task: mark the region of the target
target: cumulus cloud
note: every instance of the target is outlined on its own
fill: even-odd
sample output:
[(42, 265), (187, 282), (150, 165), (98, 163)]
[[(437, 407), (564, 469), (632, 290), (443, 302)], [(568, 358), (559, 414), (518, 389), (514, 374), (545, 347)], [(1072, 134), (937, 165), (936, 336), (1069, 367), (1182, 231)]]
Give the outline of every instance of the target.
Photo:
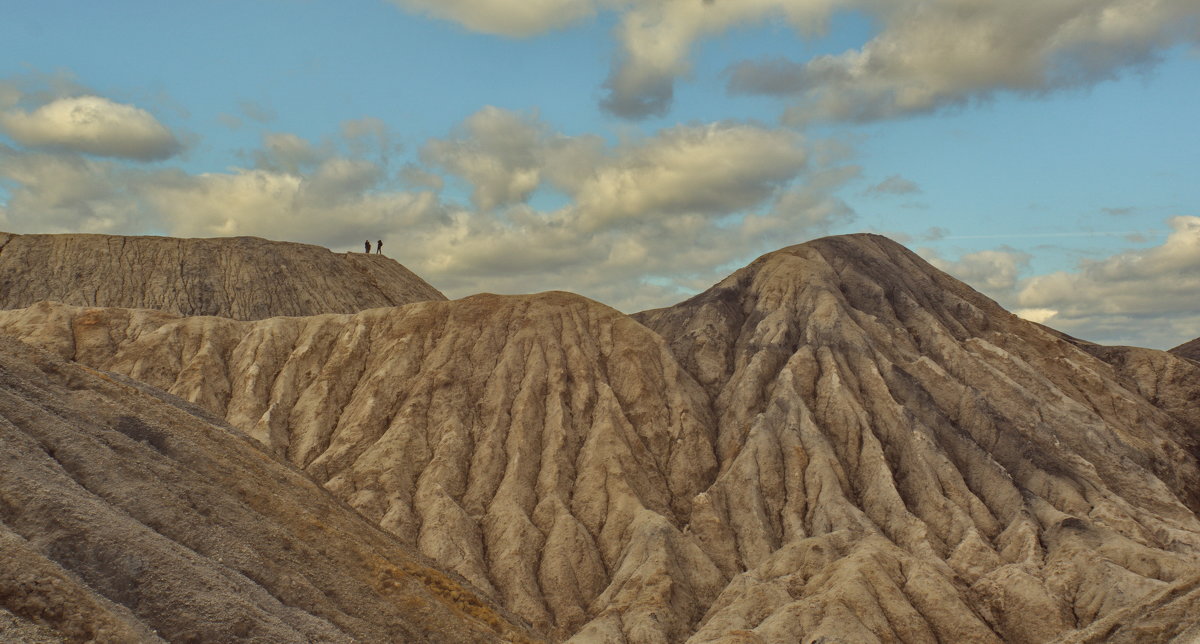
[(1163, 49), (1195, 37), (1200, 11), (1190, 0), (1064, 0), (1056, 3), (1033, 0), (967, 4), (956, 0), (904, 1), (873, 4), (869, 11), (882, 21), (882, 30), (861, 48), (799, 62), (776, 59), (738, 64), (732, 70), (729, 87), (732, 92), (795, 96), (797, 101), (785, 117), (792, 124), (817, 119), (864, 121), (929, 111), (988, 98), (998, 91), (1039, 94), (1069, 87), (1087, 86), (1113, 77), (1123, 70), (1152, 64)]
[[(423, 157), (472, 185), (474, 210), (460, 209), (449, 215), (451, 224), (431, 230), (414, 252), (412, 266), (452, 294), (483, 289), (500, 292), (524, 292), (554, 288), (574, 290), (627, 310), (669, 304), (694, 288), (715, 282), (729, 265), (790, 242), (799, 242), (853, 217), (853, 212), (834, 193), (859, 172), (835, 155), (821, 154), (840, 163), (812, 163), (804, 139), (792, 131), (734, 122), (679, 126), (610, 146), (597, 137), (565, 137), (530, 115), (489, 108), (468, 119), (454, 137), (429, 143)], [(543, 212), (530, 206), (530, 194), (550, 189), (568, 198), (566, 206)]]
[[(382, 238), (389, 253), (454, 297), (482, 291), (514, 293), (556, 289), (572, 290), (629, 311), (669, 304), (720, 279), (729, 268), (765, 251), (806, 240), (854, 217), (837, 192), (860, 172), (840, 155), (807, 151), (828, 146), (809, 143), (793, 131), (743, 123), (687, 124), (610, 144), (595, 136), (564, 136), (531, 114), (488, 108), (469, 118), (448, 137), (431, 141), (423, 149), (424, 164), (407, 164), (394, 174), (367, 148), (354, 155), (347, 145), (313, 142), (285, 132), (265, 135), (252, 167), (202, 174), (125, 164), (76, 154), (44, 153), (0, 147), (0, 177), (12, 189), (1, 213), (13, 231), (135, 233), (149, 230), (181, 236), (254, 235), (323, 244), (341, 250), (359, 249), (362, 239)], [(440, 188), (443, 174), (453, 176), (468, 187), (472, 199), (459, 204), (456, 189)], [(548, 191), (552, 199), (533, 198)]]
[(1032, 258), (1029, 254), (1008, 248), (1003, 248), (968, 253), (953, 261), (947, 260), (928, 250), (922, 249), (922, 253), (931, 264), (938, 268), (984, 292), (1003, 303), (1011, 301), (1011, 294), (1017, 285), (1020, 274), (1028, 265)]
[(918, 184), (899, 175), (891, 175), (881, 182), (866, 189), (865, 194), (872, 196), (897, 195), (904, 195), (920, 193), (922, 191)]
[(1152, 64), (1161, 51), (1176, 44), (1196, 40), (1200, 9), (1193, 0), (1013, 0), (1001, 2), (965, 2), (961, 0), (536, 0), (514, 3), (507, 0), (392, 0), (401, 7), (454, 21), (479, 32), (524, 37), (563, 27), (600, 11), (618, 12), (617, 50), (601, 103), (610, 112), (629, 119), (666, 114), (673, 100), (675, 80), (691, 73), (690, 56), (697, 42), (738, 26), (772, 20), (791, 26), (802, 39), (821, 34), (837, 11), (853, 11), (867, 15), (879, 25), (878, 32), (860, 48), (806, 60), (778, 58), (739, 62), (730, 68), (730, 92), (794, 97), (786, 118), (795, 124), (817, 119), (864, 121), (928, 111), (988, 98), (997, 91), (1043, 93), (1066, 87), (1087, 86), (1112, 77), (1125, 69)]
[(1047, 323), (1068, 333), (1096, 342), (1133, 344), (1158, 348), (1168, 348), (1200, 335), (1200, 300), (1195, 295), (1200, 292), (1200, 216), (1177, 216), (1168, 221), (1173, 230), (1163, 244), (1152, 248), (1121, 253), (1105, 259), (1082, 262), (1077, 271), (1062, 271), (1035, 277), (1027, 281), (1020, 290), (1017, 301), (1021, 308), (1054, 311)]
[(796, 177), (805, 164), (806, 155), (799, 135), (787, 130), (773, 130), (751, 125), (718, 123), (702, 126), (680, 126), (662, 132), (651, 140), (621, 148), (617, 156), (597, 168), (573, 193), (584, 228), (595, 230), (633, 219), (684, 213), (719, 215), (747, 209), (771, 197), (781, 185)]
[(144, 161), (160, 160), (172, 156), (182, 148), (178, 139), (150, 113), (134, 106), (117, 103), (99, 96), (78, 96), (54, 100), (30, 112), (13, 108), (0, 115), (0, 125), (11, 138), (24, 146), (80, 152), (97, 156), (126, 158)]

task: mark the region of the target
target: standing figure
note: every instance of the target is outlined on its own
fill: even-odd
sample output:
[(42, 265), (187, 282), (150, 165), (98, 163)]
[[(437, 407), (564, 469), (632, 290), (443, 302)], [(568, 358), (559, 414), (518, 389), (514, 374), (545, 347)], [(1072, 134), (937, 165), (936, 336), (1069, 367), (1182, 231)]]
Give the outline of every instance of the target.
[(365, 240), (364, 244), (365, 246), (365, 252), (370, 255), (371, 249), (371, 245), (369, 241), (370, 240)]
[[(377, 254), (381, 254), (382, 242), (382, 240), (377, 240), (376, 253)], [(368, 248), (369, 250), (369, 246), (368, 244)]]

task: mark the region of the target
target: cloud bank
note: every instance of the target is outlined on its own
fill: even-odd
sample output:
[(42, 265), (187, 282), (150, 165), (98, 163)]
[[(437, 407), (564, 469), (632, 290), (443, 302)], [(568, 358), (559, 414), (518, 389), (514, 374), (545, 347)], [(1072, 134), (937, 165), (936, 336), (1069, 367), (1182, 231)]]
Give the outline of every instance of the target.
[(8, 203), (0, 210), (0, 227), (11, 231), (133, 233), (151, 231), (180, 236), (254, 235), (315, 243), (346, 250), (359, 249), (362, 240), (382, 238), (398, 259), (453, 296), (485, 291), (513, 293), (557, 289), (573, 290), (629, 311), (668, 304), (721, 278), (725, 269), (782, 244), (801, 242), (853, 217), (853, 211), (834, 194), (859, 171), (791, 130), (737, 122), (683, 125), (611, 144), (594, 135), (564, 136), (533, 114), (488, 107), (470, 116), (446, 137), (427, 141), (420, 149), (420, 161), (393, 170), (389, 164), (390, 136), (378, 123), (363, 120), (345, 123), (336, 134), (316, 143), (284, 131), (264, 134), (260, 148), (243, 155), (253, 166), (193, 175), (182, 170), (131, 165), (81, 154), (0, 147), (0, 177), (10, 186)]
[(1130, 68), (1150, 66), (1164, 50), (1180, 43), (1200, 41), (1200, 6), (1192, 0), (1014, 0), (999, 2), (966, 2), (959, 0), (592, 0), (393, 0), (399, 7), (456, 22), (474, 31), (523, 38), (563, 27), (605, 10), (619, 14), (615, 35), (617, 49), (600, 105), (618, 116), (634, 119), (665, 115), (671, 107), (676, 80), (691, 73), (690, 55), (698, 42), (736, 27), (772, 21), (790, 26), (802, 40), (821, 36), (837, 12), (855, 12), (876, 22), (878, 32), (859, 48), (803, 60), (779, 58), (736, 62), (730, 69), (728, 88), (731, 93), (769, 95), (789, 100), (785, 121), (796, 125), (814, 120), (868, 121), (931, 111), (990, 98), (995, 92), (1041, 93), (1096, 84)]
[(173, 156), (182, 148), (179, 140), (150, 113), (140, 108), (114, 102), (102, 97), (88, 95), (57, 99), (29, 112), (13, 108), (0, 115), (0, 125), (6, 134), (22, 146), (78, 152), (97, 156), (122, 158), (143, 161), (161, 160)]
[(1200, 303), (1195, 296), (1200, 290), (1200, 216), (1177, 216), (1169, 220), (1172, 231), (1164, 243), (1156, 247), (1122, 253), (1104, 259), (1083, 262), (1077, 271), (1062, 271), (1031, 278), (1024, 283), (1017, 296), (1017, 304), (1023, 308), (1052, 312), (1042, 320), (1053, 327), (1096, 342), (1169, 348), (1200, 335)]

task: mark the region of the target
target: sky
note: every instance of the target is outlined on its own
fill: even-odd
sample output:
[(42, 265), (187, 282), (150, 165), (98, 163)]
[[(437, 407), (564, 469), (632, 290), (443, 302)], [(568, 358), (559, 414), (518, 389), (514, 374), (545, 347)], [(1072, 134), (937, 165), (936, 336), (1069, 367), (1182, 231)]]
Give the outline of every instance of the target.
[(872, 231), (892, 238), (1021, 315), (1092, 342), (1170, 348), (1200, 333), (1200, 0), (301, 0), (109, 1), (9, 0), (0, 29), (0, 230), (17, 233), (77, 232), (202, 237), (250, 235), (361, 251), (363, 239), (383, 240), (383, 250), (450, 296), (568, 289), (629, 312), (673, 304), (707, 287), (762, 253), (830, 234)]

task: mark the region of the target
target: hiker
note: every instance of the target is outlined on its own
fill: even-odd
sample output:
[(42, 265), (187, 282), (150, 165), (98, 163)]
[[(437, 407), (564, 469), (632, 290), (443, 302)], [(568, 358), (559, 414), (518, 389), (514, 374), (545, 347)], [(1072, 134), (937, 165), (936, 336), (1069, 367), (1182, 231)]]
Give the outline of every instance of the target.
[(382, 242), (382, 240), (377, 240), (376, 254), (381, 254)]
[(368, 239), (364, 241), (365, 249), (365, 253), (370, 254), (371, 250), (371, 245)]

